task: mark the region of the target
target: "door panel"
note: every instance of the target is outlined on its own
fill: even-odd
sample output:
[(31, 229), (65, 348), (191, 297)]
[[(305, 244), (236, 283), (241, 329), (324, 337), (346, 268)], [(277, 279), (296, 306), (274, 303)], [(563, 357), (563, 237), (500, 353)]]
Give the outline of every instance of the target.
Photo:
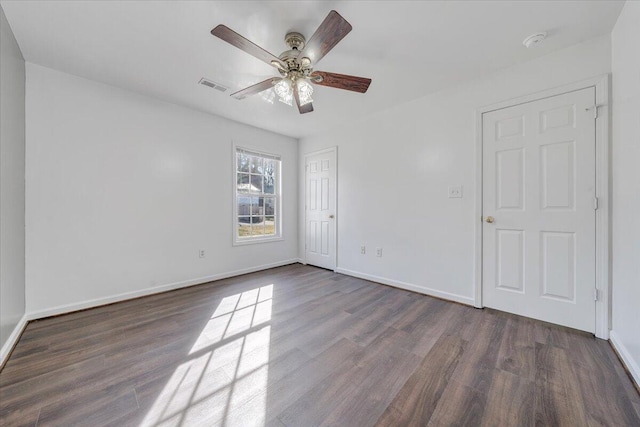
[(593, 296), (595, 283), (595, 120), (589, 108), (595, 104), (595, 88), (589, 88), (483, 114), (483, 217), (494, 217), (494, 222), (483, 222), (483, 305), (494, 308), (591, 332), (595, 331), (595, 303)]
[(541, 208), (544, 210), (569, 210), (573, 211), (575, 207), (575, 141), (563, 141), (558, 143), (542, 145), (540, 154), (541, 196)]
[(496, 242), (497, 250), (495, 267), (498, 273), (498, 277), (496, 283), (496, 287), (512, 291), (524, 292), (524, 230), (506, 230), (496, 229)]
[(541, 296), (574, 302), (576, 293), (575, 270), (575, 233), (571, 232), (542, 232), (541, 258), (542, 266), (542, 287)]
[(305, 167), (305, 183), (306, 187), (305, 214), (306, 233), (305, 242), (305, 257), (308, 264), (330, 269), (335, 269), (335, 263), (336, 245), (335, 241), (336, 185), (335, 181), (336, 165), (336, 155), (335, 150), (307, 156)]
[(524, 149), (518, 149), (514, 150), (509, 149), (496, 152), (496, 193), (497, 199), (496, 210), (515, 210), (522, 211), (524, 207)]

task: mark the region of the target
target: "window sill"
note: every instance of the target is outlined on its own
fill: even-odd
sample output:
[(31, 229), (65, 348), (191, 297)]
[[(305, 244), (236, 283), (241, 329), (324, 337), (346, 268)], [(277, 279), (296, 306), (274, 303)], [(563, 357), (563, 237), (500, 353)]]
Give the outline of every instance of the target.
[(233, 242), (233, 246), (242, 246), (262, 243), (266, 243), (282, 241), (285, 239), (281, 236), (275, 236), (277, 237), (259, 238), (254, 238), (242, 239), (236, 238)]

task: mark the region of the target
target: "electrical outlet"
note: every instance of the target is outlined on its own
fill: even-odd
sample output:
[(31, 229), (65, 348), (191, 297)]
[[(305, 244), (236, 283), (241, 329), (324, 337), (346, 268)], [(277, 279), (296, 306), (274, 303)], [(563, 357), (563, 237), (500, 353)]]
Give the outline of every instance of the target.
[(199, 250), (199, 258), (205, 258), (205, 251), (206, 250), (203, 249)]
[(360, 248), (360, 252), (362, 255), (366, 254), (366, 248), (363, 244)]
[(462, 198), (462, 185), (457, 185), (455, 186), (449, 186), (448, 189), (448, 197), (451, 198)]
[(376, 256), (378, 257), (382, 257), (382, 248), (376, 248)]

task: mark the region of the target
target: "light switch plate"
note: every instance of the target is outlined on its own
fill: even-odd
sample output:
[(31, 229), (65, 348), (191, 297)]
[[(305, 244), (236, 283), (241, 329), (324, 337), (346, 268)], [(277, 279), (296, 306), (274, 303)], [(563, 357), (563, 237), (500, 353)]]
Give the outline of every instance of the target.
[(462, 185), (458, 185), (454, 186), (449, 186), (448, 189), (448, 197), (451, 198), (462, 198), (462, 188), (463, 190)]

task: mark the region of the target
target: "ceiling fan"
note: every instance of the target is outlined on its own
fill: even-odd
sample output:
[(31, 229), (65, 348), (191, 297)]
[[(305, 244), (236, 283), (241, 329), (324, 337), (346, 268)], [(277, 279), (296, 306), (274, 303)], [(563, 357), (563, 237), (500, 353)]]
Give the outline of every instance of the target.
[(339, 14), (333, 9), (320, 25), (308, 42), (302, 34), (295, 32), (286, 33), (285, 43), (291, 48), (277, 57), (242, 36), (224, 25), (218, 25), (210, 33), (221, 39), (278, 69), (282, 77), (273, 77), (231, 94), (235, 98), (240, 100), (273, 87), (276, 94), (282, 102), (291, 105), (294, 99), (301, 114), (313, 111), (312, 99), (313, 87), (311, 83), (362, 93), (366, 92), (372, 79), (321, 71), (314, 71), (313, 67), (352, 30), (352, 26)]

